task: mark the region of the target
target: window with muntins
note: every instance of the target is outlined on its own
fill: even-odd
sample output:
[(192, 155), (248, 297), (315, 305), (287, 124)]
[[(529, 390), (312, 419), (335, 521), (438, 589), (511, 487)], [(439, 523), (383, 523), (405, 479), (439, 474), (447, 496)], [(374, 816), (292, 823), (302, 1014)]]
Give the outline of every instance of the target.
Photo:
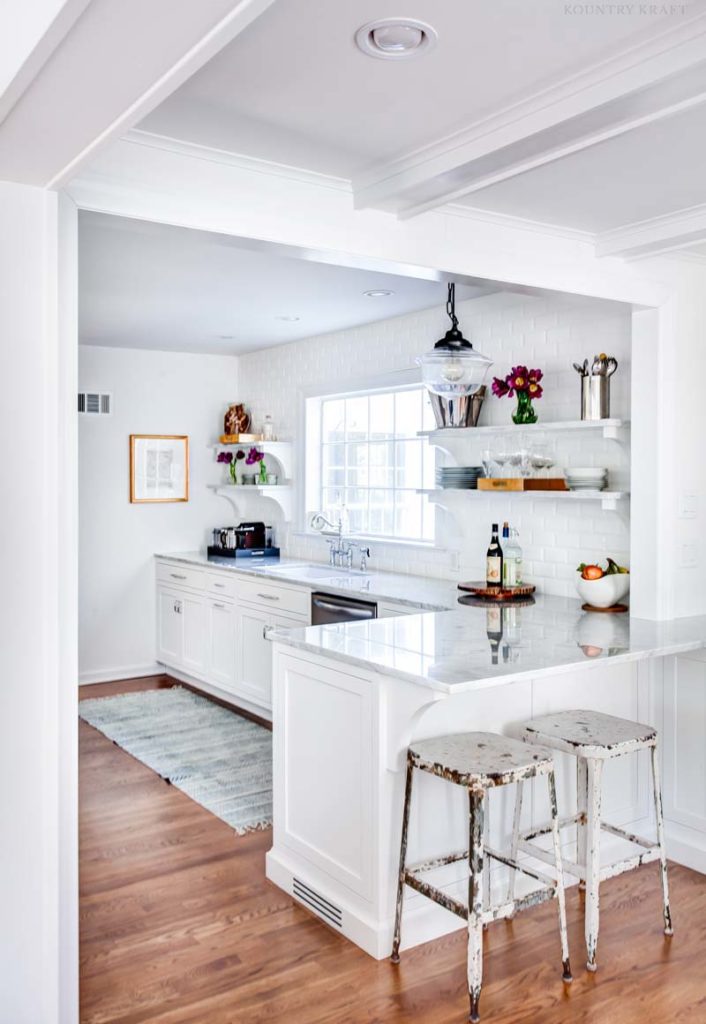
[(434, 488), (434, 452), (426, 438), (418, 436), (418, 431), (434, 429), (434, 417), (424, 387), (408, 388), (328, 397), (320, 400), (320, 508), (331, 513), (345, 504), (351, 533), (425, 543), (434, 541), (434, 509), (422, 491)]

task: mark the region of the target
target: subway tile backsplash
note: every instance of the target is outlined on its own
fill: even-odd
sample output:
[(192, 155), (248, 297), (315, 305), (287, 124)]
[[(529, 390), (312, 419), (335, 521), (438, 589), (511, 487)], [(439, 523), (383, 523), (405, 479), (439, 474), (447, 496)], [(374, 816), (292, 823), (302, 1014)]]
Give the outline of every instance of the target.
[[(491, 522), (507, 520), (519, 530), (525, 561), (525, 577), (548, 593), (574, 595), (575, 568), (580, 561), (603, 560), (608, 554), (620, 563), (629, 564), (629, 501), (620, 502), (617, 511), (602, 510), (600, 503), (509, 495), (454, 492), (444, 497), (447, 508), (437, 508), (437, 547), (430, 548), (371, 541), (370, 568), (454, 579), (482, 579)], [(611, 384), (611, 416), (630, 419), (631, 318), (629, 310), (618, 304), (565, 296), (542, 298), (498, 292), (456, 305), (461, 328), (474, 345), (495, 361), (491, 373), (502, 375), (519, 362), (544, 370), (544, 397), (536, 404), (540, 422), (574, 420), (580, 417), (580, 383), (571, 363), (604, 351), (618, 358), (619, 368)], [(297, 440), (305, 394), (324, 394), (369, 382), (372, 386), (381, 375), (413, 367), (415, 357), (429, 348), (448, 328), (444, 311), (438, 308), (240, 356), (240, 396), (250, 406), (256, 425), (271, 412), (280, 438)], [(543, 436), (553, 445), (558, 466), (608, 466), (610, 490), (629, 490), (629, 431), (626, 444), (604, 439), (600, 432), (568, 432)], [(324, 560), (328, 549), (320, 538), (305, 534), (303, 522), (278, 523), (278, 540), (288, 557)], [(485, 425), (511, 423), (513, 400), (487, 398), (480, 422)], [(481, 448), (499, 444), (486, 434), (458, 445), (457, 457), (463, 464), (479, 464)], [(440, 462), (451, 461), (440, 451)], [(301, 487), (302, 466), (296, 476)], [(513, 444), (514, 436), (502, 440)]]

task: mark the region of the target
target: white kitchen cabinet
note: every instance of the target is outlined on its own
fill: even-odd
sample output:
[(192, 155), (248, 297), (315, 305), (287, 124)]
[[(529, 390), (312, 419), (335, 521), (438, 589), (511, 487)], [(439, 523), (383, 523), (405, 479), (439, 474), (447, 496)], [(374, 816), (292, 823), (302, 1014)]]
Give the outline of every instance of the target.
[(206, 602), (202, 596), (159, 585), (157, 592), (158, 618), (158, 659), (166, 664), (200, 676), (204, 675), (207, 662), (206, 619)]
[(246, 698), (269, 708), (271, 707), (272, 669), (272, 644), (265, 638), (264, 631), (269, 626), (281, 626), (287, 628), (308, 625), (308, 616), (286, 614), (266, 608), (243, 605), (239, 605), (236, 615), (236, 626), (238, 655), (237, 664), (237, 688)]
[(236, 688), (237, 634), (236, 630), (237, 622), (236, 608), (232, 602), (209, 599), (207, 603), (208, 629), (208, 680), (230, 692), (234, 692)]
[(181, 614), (181, 606), (182, 596), (180, 592), (158, 585), (157, 592), (157, 657), (160, 662), (169, 665), (176, 665), (181, 664), (183, 647), (183, 618)]

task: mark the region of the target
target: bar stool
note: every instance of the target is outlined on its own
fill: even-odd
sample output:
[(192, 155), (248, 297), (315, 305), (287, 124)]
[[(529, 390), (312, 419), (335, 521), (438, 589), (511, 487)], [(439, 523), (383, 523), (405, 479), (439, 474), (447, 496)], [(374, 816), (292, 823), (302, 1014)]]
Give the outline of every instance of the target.
[[(577, 824), (577, 862), (562, 858), (565, 869), (580, 880), (586, 891), (585, 928), (588, 971), (595, 971), (599, 921), (599, 882), (659, 859), (663, 898), (664, 935), (672, 936), (673, 932), (669, 900), (662, 803), (659, 774), (656, 730), (652, 727), (593, 711), (571, 710), (536, 718), (521, 724), (522, 738), (531, 744), (540, 743), (553, 749), (574, 755), (577, 759), (577, 814), (560, 821), (559, 828)], [(649, 841), (601, 820), (602, 772), (605, 761), (637, 752), (647, 748), (651, 751), (657, 842)], [(600, 868), (600, 829), (642, 848), (641, 852)], [(519, 834), (519, 817), (515, 814), (513, 847), (545, 861), (551, 859), (550, 855), (530, 841), (553, 830), (553, 825)]]
[[(482, 977), (482, 948), (483, 926), (491, 921), (513, 916), (515, 912), (557, 897), (564, 982), (571, 981), (560, 848), (553, 758), (549, 751), (492, 733), (474, 732), (417, 741), (408, 750), (395, 924), (391, 960), (398, 964), (404, 885), (410, 887), (468, 922), (468, 951), (467, 968), (471, 1021), (478, 1022)], [(519, 792), (526, 780), (542, 775), (547, 777), (554, 843), (556, 879), (527, 867), (488, 847), (486, 793), (493, 788), (517, 782)], [(409, 867), (405, 864), (414, 768), (468, 789), (469, 806), (469, 850), (443, 856)], [(538, 881), (545, 887), (519, 899), (492, 906), (490, 896), (489, 859), (493, 859)], [(462, 903), (419, 878), (423, 872), (463, 860), (469, 860), (468, 902)]]

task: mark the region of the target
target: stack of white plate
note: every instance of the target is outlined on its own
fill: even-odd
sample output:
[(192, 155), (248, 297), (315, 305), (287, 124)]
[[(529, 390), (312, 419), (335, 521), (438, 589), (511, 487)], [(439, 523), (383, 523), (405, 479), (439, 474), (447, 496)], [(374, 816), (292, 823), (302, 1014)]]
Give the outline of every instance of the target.
[(602, 490), (606, 487), (608, 471), (606, 468), (590, 468), (575, 468), (567, 469), (565, 473), (566, 480), (570, 490)]
[(444, 467), (437, 469), (436, 478), (437, 486), (446, 489), (476, 489), (479, 476), (482, 475), (482, 467), (470, 467)]

